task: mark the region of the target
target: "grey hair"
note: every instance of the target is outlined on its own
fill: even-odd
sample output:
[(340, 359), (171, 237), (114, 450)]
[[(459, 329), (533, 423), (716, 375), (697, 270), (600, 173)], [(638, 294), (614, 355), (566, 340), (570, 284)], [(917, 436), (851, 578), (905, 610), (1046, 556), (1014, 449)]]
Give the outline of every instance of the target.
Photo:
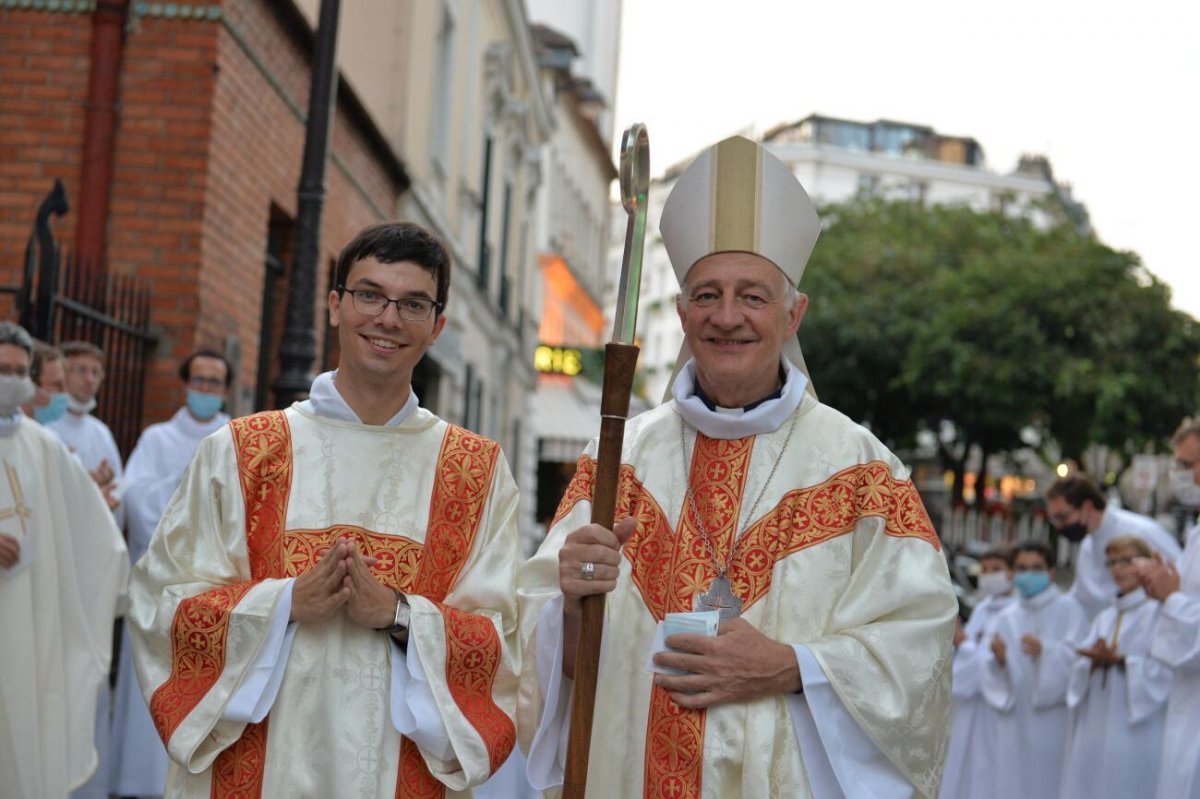
[(34, 345), (34, 340), (26, 330), (19, 325), (9, 321), (0, 322), (0, 344), (6, 344), (19, 347), (25, 350), (28, 354), (32, 356)]
[(1184, 442), (1188, 437), (1194, 436), (1200, 440), (1200, 420), (1196, 419), (1185, 419), (1172, 437), (1172, 446), (1178, 446)]

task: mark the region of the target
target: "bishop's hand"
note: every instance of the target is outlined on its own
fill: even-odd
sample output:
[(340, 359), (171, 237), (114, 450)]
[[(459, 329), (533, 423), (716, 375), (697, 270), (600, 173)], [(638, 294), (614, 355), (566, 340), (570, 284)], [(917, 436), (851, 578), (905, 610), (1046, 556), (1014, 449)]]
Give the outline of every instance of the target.
[(346, 561), (351, 549), (345, 540), (338, 540), (329, 548), (316, 565), (295, 579), (292, 591), (291, 621), (304, 622), (324, 621), (349, 600), (351, 593)]
[(620, 548), (632, 535), (636, 528), (636, 519), (627, 517), (616, 524), (611, 531), (597, 524), (590, 524), (579, 528), (568, 535), (559, 553), (560, 588), (564, 596), (564, 612), (570, 615), (579, 615), (582, 596), (607, 593), (615, 589), (621, 559)]
[(803, 686), (794, 647), (770, 639), (741, 617), (721, 624), (716, 637), (684, 634), (670, 636), (665, 643), (674, 651), (661, 651), (653, 657), (656, 664), (690, 672), (683, 675), (655, 674), (655, 684), (669, 691), (673, 700), (683, 708), (699, 709), (717, 705), (750, 701), (765, 696), (800, 692)]
[(13, 567), (19, 559), (20, 553), (20, 541), (13, 536), (5, 534), (0, 534), (0, 568), (8, 569)]

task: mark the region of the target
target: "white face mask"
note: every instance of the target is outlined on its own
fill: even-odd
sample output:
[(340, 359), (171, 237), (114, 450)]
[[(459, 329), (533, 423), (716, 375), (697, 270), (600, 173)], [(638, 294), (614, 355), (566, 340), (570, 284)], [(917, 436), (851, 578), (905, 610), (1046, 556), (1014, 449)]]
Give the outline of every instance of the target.
[(85, 414), (90, 413), (96, 407), (97, 403), (94, 397), (86, 402), (80, 402), (71, 396), (68, 401), (68, 409), (72, 412), (78, 414)]
[(35, 397), (35, 388), (29, 377), (19, 377), (12, 375), (0, 376), (0, 416), (11, 416), (22, 405), (29, 403)]
[(1174, 495), (1181, 503), (1191, 506), (1200, 506), (1200, 486), (1196, 485), (1193, 470), (1175, 468), (1170, 471), (1170, 484)]
[(1013, 584), (1007, 572), (1003, 571), (980, 574), (978, 581), (978, 587), (981, 592), (988, 596), (996, 596), (1004, 594), (1012, 590)]

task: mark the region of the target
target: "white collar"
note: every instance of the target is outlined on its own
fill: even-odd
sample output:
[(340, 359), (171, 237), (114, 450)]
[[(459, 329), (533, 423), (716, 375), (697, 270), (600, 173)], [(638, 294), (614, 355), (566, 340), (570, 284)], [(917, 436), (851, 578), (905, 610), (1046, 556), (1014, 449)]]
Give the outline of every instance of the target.
[(1123, 611), (1127, 611), (1133, 609), (1148, 599), (1143, 587), (1138, 588), (1123, 595), (1117, 597), (1115, 603), (1118, 610)]
[[(297, 404), (301, 409), (321, 417), (359, 424), (365, 424), (344, 399), (336, 387), (337, 370), (318, 375), (314, 380), (310, 389), (308, 399)], [(394, 427), (406, 421), (418, 408), (417, 398), (410, 385), (408, 399), (398, 412), (383, 426)]]
[(787, 359), (780, 359), (785, 370), (785, 381), (780, 397), (763, 401), (751, 410), (719, 408), (711, 411), (696, 394), (696, 362), (692, 359), (685, 364), (672, 387), (675, 410), (685, 421), (707, 437), (717, 439), (739, 439), (777, 430), (797, 409), (803, 399), (808, 378)]
[(7, 438), (12, 436), (21, 425), (24, 414), (22, 410), (18, 408), (11, 414), (0, 418), (0, 438)]
[(1036, 595), (1027, 598), (1022, 596), (1019, 600), (1022, 607), (1028, 610), (1040, 610), (1055, 600), (1062, 594), (1060, 590), (1052, 581), (1048, 586)]
[(197, 420), (190, 412), (186, 406), (179, 408), (172, 418), (171, 423), (175, 426), (185, 435), (193, 438), (202, 439), (227, 423), (230, 418), (226, 413), (218, 411), (213, 417), (206, 420)]

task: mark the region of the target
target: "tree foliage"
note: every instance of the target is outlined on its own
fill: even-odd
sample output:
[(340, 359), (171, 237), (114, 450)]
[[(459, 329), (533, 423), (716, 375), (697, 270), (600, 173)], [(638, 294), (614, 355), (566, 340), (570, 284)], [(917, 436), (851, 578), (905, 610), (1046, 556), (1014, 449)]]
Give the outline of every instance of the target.
[(824, 401), (868, 425), (893, 447), (911, 446), (919, 429), (938, 432), (946, 465), (960, 471), (972, 445), (991, 455), (1022, 447), (1022, 433), (1032, 430), (1076, 459), (1090, 442), (1129, 452), (1164, 439), (1197, 404), (1200, 327), (1191, 317), (1170, 308), (1170, 290), (1146, 271), (1134, 253), (1116, 251), (1064, 223), (1035, 224), (1033, 213), (978, 212), (962, 206), (923, 207), (912, 202), (862, 198), (823, 209), (826, 226), (801, 285), (812, 301), (800, 333), (816, 389)]

